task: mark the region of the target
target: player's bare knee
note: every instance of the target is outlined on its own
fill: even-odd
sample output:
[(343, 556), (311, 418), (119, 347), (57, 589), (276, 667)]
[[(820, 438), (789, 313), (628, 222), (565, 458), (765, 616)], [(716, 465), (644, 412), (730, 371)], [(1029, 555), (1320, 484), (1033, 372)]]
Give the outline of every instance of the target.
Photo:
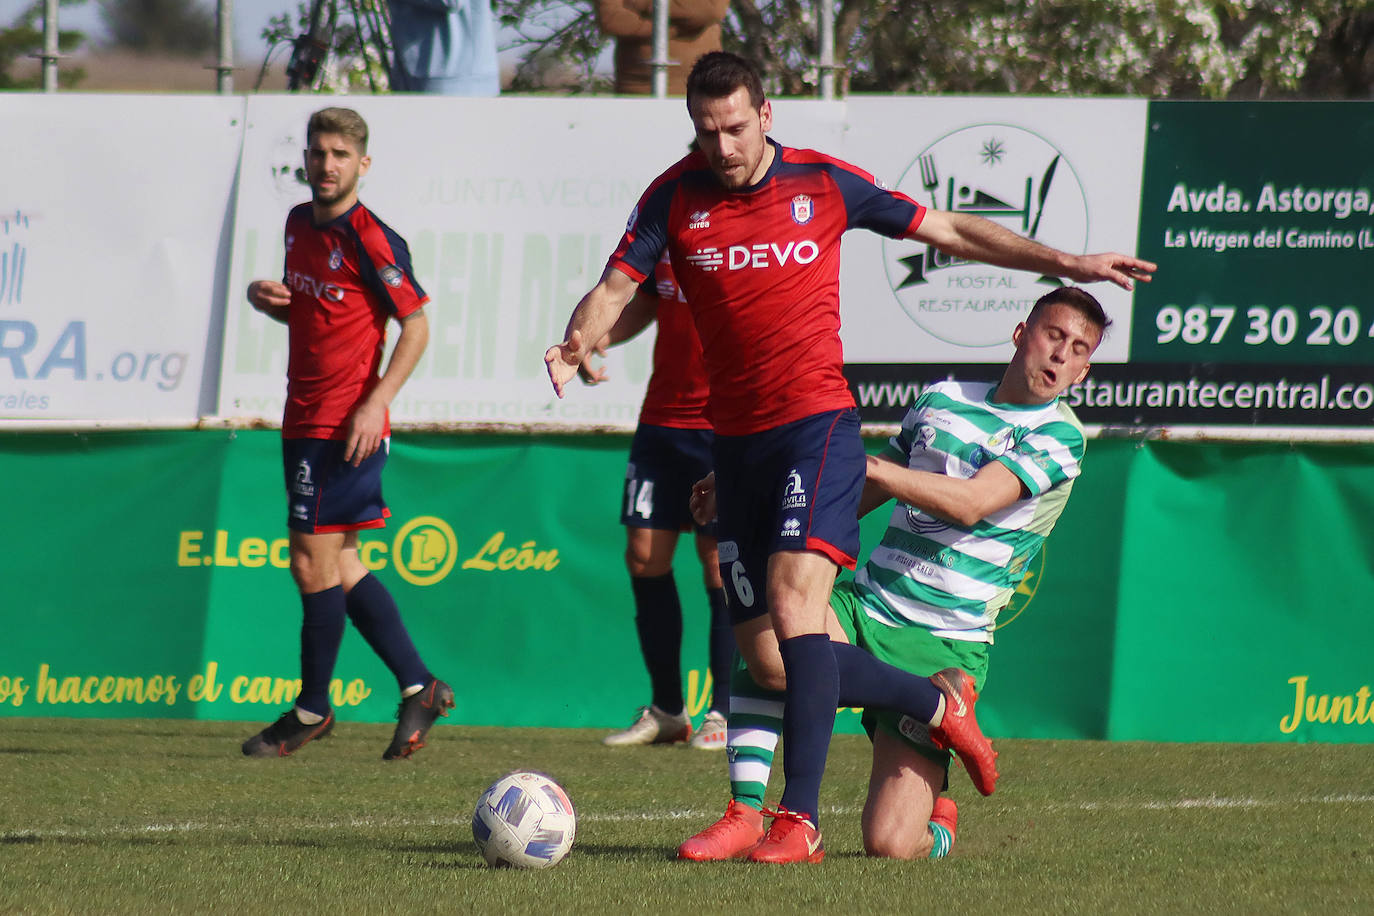
[(627, 570), (632, 578), (647, 578), (660, 576), (668, 574), (672, 570), (671, 557), (666, 561), (647, 552), (641, 552), (632, 547), (626, 550), (625, 559)]
[(928, 830), (912, 834), (888, 832), (874, 833), (865, 832), (863, 839), (865, 854), (872, 857), (906, 860), (923, 858), (929, 855), (933, 842)]
[(293, 549), (290, 554), (290, 572), (301, 594), (310, 594), (321, 591), (338, 584), (338, 563), (325, 561), (310, 551)]
[(766, 659), (756, 656), (745, 658), (751, 677), (760, 688), (772, 691), (783, 691), (786, 687), (786, 680), (785, 673), (780, 657), (775, 659)]

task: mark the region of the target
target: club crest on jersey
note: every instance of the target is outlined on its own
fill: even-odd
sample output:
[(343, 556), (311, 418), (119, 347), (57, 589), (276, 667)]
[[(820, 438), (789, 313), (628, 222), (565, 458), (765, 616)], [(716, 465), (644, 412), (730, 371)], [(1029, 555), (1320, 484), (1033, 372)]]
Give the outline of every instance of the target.
[(341, 249), (333, 248), (330, 253), (328, 263), (329, 269), (334, 270), (338, 270), (343, 262), (343, 255)]
[(993, 455), (1003, 455), (1014, 445), (1017, 438), (1015, 427), (1005, 427), (990, 435), (983, 444), (984, 449)]
[(814, 215), (814, 201), (809, 195), (796, 195), (791, 202), (791, 217), (799, 225), (803, 225), (811, 221)]
[(389, 264), (380, 270), (380, 275), (383, 282), (390, 287), (394, 288), (398, 288), (402, 285), (403, 279), (403, 274), (399, 267), (393, 264)]
[(906, 510), (906, 525), (911, 532), (929, 535), (949, 528), (948, 523), (922, 512), (918, 509), (908, 506)]

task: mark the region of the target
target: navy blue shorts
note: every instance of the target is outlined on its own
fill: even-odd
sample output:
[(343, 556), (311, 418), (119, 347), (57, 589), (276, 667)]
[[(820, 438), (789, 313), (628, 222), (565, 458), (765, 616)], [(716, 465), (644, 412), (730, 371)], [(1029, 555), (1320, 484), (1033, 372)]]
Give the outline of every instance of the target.
[(342, 459), (347, 442), (335, 440), (307, 439), (282, 439), (283, 468), (288, 498), (288, 528), (309, 534), (383, 528), (390, 512), (383, 501), (381, 479), (389, 449), (389, 439), (371, 456), (356, 468)]
[(860, 421), (856, 409), (820, 413), (761, 433), (735, 437), (716, 435), (715, 451), (719, 565), (728, 594), (733, 623), (738, 624), (768, 613), (766, 578), (769, 556), (782, 551), (814, 551), (822, 553), (838, 565), (853, 569), (859, 550), (858, 507), (865, 480), (866, 456), (860, 436)]
[(713, 432), (708, 429), (683, 429), (641, 424), (637, 428), (632, 441), (621, 508), (621, 523), (628, 527), (679, 531), (691, 529), (694, 525), (689, 506), (692, 485), (710, 473)]

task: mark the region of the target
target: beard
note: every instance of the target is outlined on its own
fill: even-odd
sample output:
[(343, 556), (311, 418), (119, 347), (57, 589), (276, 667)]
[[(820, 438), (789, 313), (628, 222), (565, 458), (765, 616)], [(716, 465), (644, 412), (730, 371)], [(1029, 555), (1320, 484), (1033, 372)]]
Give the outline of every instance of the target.
[(744, 166), (734, 167), (728, 170), (725, 166), (713, 165), (713, 171), (718, 181), (725, 189), (733, 191), (746, 186), (751, 172)]
[(318, 184), (311, 183), (312, 201), (317, 204), (330, 205), (338, 202), (348, 197), (355, 189), (357, 185), (356, 180), (348, 184), (338, 183), (330, 190), (323, 190)]

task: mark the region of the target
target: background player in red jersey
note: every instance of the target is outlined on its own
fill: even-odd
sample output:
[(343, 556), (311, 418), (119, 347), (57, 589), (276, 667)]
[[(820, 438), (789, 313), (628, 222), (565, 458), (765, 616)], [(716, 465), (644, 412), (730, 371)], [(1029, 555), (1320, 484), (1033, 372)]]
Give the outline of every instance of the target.
[[(709, 666), (713, 682), (712, 704), (695, 735), (683, 698), (681, 675), (682, 609), (673, 574), (673, 560), (680, 532), (694, 524), (688, 507), (693, 484), (711, 470), (712, 429), (706, 410), (708, 387), (698, 339), (687, 305), (673, 277), (670, 263), (663, 259), (597, 348), (597, 352), (633, 337), (653, 322), (658, 324), (651, 374), (631, 448), (621, 515), (627, 534), (626, 560), (636, 607), (636, 630), (652, 689), (651, 705), (641, 708), (630, 728), (605, 737), (604, 744), (616, 746), (689, 741), (694, 748), (725, 750), (729, 692), (735, 644), (718, 566), (714, 525), (696, 526), (695, 546), (702, 565), (710, 610)], [(587, 362), (578, 371), (591, 385), (606, 379), (605, 372)]]
[[(245, 756), (283, 757), (334, 727), (327, 693), (347, 616), (397, 678), (402, 694), (396, 731), (383, 759), (405, 758), (421, 747), (432, 723), (454, 705), (452, 688), (432, 675), (421, 660), (387, 588), (362, 565), (357, 553), (359, 530), (383, 527), (390, 513), (382, 499), (381, 476), (389, 448), (389, 405), (416, 365), (428, 341), (428, 324), (423, 308), (429, 299), (415, 280), (406, 243), (358, 201), (358, 182), (369, 168), (367, 123), (351, 109), (326, 108), (310, 116), (304, 162), (313, 200), (292, 209), (286, 221), (284, 283), (261, 279), (250, 284), (246, 295), (253, 307), (289, 327), (288, 385), (283, 424), (283, 466), (289, 506), (290, 569), (301, 594), (304, 616), (301, 637), (302, 686), (294, 707), (241, 746)], [(387, 320), (394, 316), (401, 330), (385, 372), (380, 374)]]
[(1156, 265), (1118, 253), (1076, 255), (1054, 250), (971, 214), (928, 210), (857, 167), (813, 151), (785, 148), (768, 137), (773, 113), (753, 64), (722, 51), (699, 58), (689, 78), (687, 104), (701, 151), (689, 154), (654, 181), (642, 197), (599, 282), (576, 306), (562, 342), (549, 348), (545, 358), (552, 383), (560, 396), (591, 345), (607, 332), (665, 249), (691, 308), (703, 347), (716, 439), (714, 456), (719, 517), (719, 555), (741, 652), (759, 686), (787, 691), (784, 724), (786, 790), (768, 831), (748, 856), (762, 862), (820, 861), (824, 852), (816, 816), (821, 777), (837, 704), (893, 709), (932, 726), (932, 733), (963, 757), (985, 795), (995, 786), (994, 754), (972, 716), (972, 696), (912, 677), (842, 643), (832, 647), (824, 625), (828, 594), (839, 566), (853, 567), (858, 550), (857, 511), (866, 462), (854, 404), (843, 375), (838, 302), (840, 237), (852, 227), (915, 240), (955, 257), (1086, 282), (1109, 280), (1129, 289), (1137, 279), (1147, 279)]

